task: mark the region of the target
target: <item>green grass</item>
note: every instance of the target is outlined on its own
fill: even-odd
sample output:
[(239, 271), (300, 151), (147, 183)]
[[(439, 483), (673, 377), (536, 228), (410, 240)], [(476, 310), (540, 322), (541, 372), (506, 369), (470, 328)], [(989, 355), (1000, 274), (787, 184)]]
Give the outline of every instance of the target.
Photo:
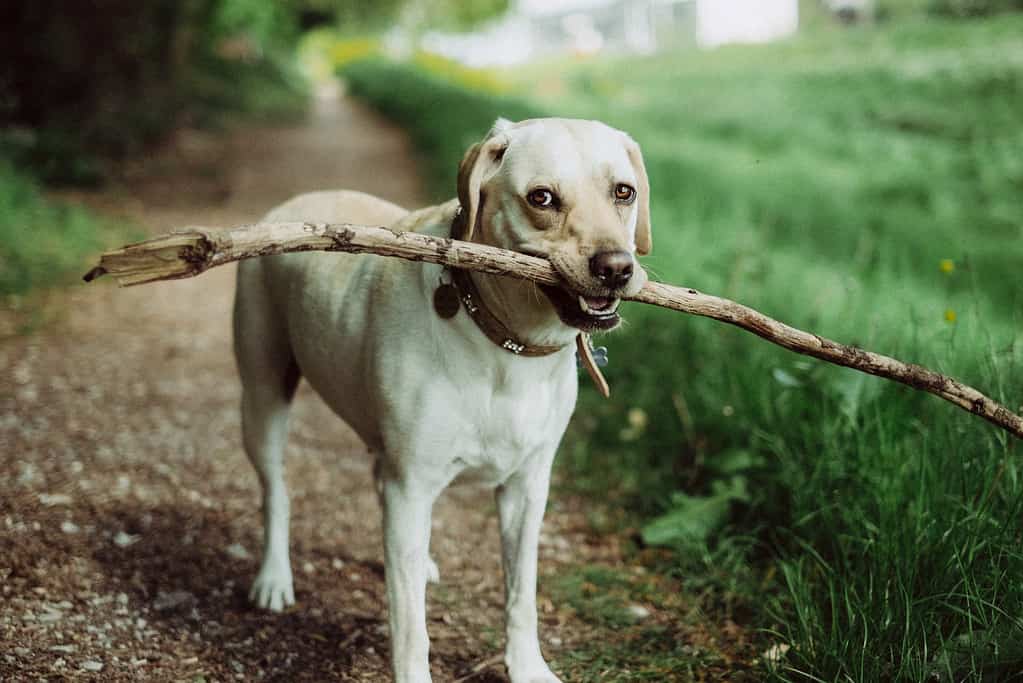
[(630, 571), (604, 566), (581, 566), (564, 571), (545, 591), (559, 610), (568, 610), (587, 626), (585, 642), (558, 656), (552, 666), (569, 680), (600, 682), (705, 680), (754, 681), (753, 668), (741, 661), (751, 656), (748, 643), (737, 636), (735, 624), (727, 620), (723, 629), (711, 624), (692, 598), (679, 590), (676, 581), (658, 573), (636, 570)]
[[(658, 278), (738, 300), (803, 329), (926, 365), (975, 385), (1016, 410), (1023, 405), (1023, 277), (1023, 52), (1021, 16), (980, 21), (916, 23), (816, 35), (783, 44), (526, 69), (517, 76), (533, 100), (509, 102), (426, 79), (402, 67), (363, 63), (352, 76), (354, 89), (403, 122), (436, 162), (434, 181), (452, 197), (457, 159), (467, 143), (480, 137), (495, 117), (551, 113), (601, 119), (629, 131), (643, 146), (653, 191), (654, 250), (646, 265)], [(645, 539), (676, 550), (673, 573), (712, 621), (731, 613), (770, 642), (792, 646), (780, 666), (761, 675), (789, 681), (1023, 680), (1023, 472), (1016, 443), (985, 423), (927, 394), (800, 357), (718, 323), (636, 305), (625, 310), (626, 328), (610, 337), (612, 402), (585, 390), (558, 462), (563, 481), (640, 519)]]
[(134, 226), (116, 225), (80, 207), (49, 200), (43, 196), (37, 183), (0, 158), (0, 295), (23, 295), (31, 290), (68, 282), (83, 274), (88, 267), (88, 260), (104, 248), (137, 236)]
[(345, 78), (351, 93), (370, 102), (385, 115), (407, 128), (426, 167), (424, 175), (430, 191), (437, 197), (449, 198), (455, 195), (454, 177), (459, 163), (467, 148), (487, 132), (497, 117), (496, 112), (503, 112), (507, 118), (520, 119), (534, 115), (536, 108), (521, 98), (479, 93), (430, 73), (417, 69), (399, 67), (377, 58), (370, 58), (345, 65), (339, 73)]

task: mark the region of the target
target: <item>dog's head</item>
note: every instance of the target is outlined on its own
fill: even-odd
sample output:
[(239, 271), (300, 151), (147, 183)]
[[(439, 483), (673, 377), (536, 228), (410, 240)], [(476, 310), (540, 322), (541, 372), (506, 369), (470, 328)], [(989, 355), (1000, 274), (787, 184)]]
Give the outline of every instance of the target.
[(485, 139), (468, 150), (460, 166), (457, 193), (466, 218), (466, 239), (547, 258), (565, 281), (565, 287), (541, 287), (563, 323), (585, 331), (608, 330), (619, 324), (617, 309), (621, 297), (636, 294), (646, 281), (646, 274), (636, 261), (636, 256), (650, 253), (651, 245), (648, 181), (639, 147), (627, 134), (599, 122), (569, 119), (536, 119), (513, 123), (500, 118)]

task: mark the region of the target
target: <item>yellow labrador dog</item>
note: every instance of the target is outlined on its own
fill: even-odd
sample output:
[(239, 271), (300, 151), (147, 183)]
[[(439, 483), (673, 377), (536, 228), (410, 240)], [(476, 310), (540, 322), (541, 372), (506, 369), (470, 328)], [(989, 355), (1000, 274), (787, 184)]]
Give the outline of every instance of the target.
[(240, 263), (234, 321), (236, 354), (243, 386), (242, 419), (245, 448), (262, 481), (265, 530), (262, 564), (250, 594), (258, 606), (277, 611), (294, 602), (288, 538), (289, 510), (283, 467), (289, 405), (301, 376), (360, 436), (377, 458), (374, 470), (383, 509), (386, 573), (394, 677), (400, 683), (430, 682), (425, 606), (426, 582), (438, 577), (429, 553), (432, 507), (439, 494), (457, 477), (496, 489), (506, 590), (506, 665), (512, 683), (550, 683), (559, 681), (541, 657), (535, 599), (538, 543), (554, 455), (577, 399), (576, 336), (617, 326), (619, 298), (639, 291), (647, 277), (634, 258), (651, 250), (647, 179), (638, 145), (624, 133), (593, 120), (539, 119), (513, 123), (499, 119), (485, 139), (467, 151), (458, 173), (458, 199), (413, 213), (363, 193), (339, 191), (297, 196), (269, 213), (266, 221), (354, 222), (465, 239), (548, 258), (565, 281), (562, 287), (538, 287), (526, 281), (368, 255), (300, 253), (254, 259)]

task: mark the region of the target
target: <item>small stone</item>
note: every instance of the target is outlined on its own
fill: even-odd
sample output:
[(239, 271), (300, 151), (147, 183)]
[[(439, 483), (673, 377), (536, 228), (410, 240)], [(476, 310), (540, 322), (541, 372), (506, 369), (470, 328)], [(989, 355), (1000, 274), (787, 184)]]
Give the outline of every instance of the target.
[(76, 645), (56, 645), (49, 648), (50, 652), (58, 652), (66, 654), (70, 654), (76, 651)]
[(175, 608), (185, 604), (190, 604), (195, 602), (195, 596), (187, 591), (173, 591), (168, 593), (160, 592), (153, 604), (154, 608), (159, 611)]
[(54, 623), (61, 620), (64, 617), (63, 613), (57, 610), (48, 610), (37, 616), (37, 620), (42, 623)]
[(13, 651), (17, 655), (23, 657), (29, 656), (31, 654), (31, 650), (29, 648), (21, 647), (15, 647)]
[(62, 505), (69, 505), (73, 502), (71, 496), (64, 494), (55, 494), (41, 493), (38, 497), (39, 503), (47, 507), (52, 507)]
[(76, 534), (80, 531), (80, 527), (73, 522), (69, 520), (65, 520), (60, 526), (61, 531), (67, 534)]
[(774, 645), (773, 645), (764, 652), (762, 656), (764, 660), (768, 665), (773, 666), (779, 664), (789, 650), (791, 646), (785, 643), (779, 643)]
[(331, 566), (334, 570), (338, 570), (343, 569), (344, 563), (341, 559), (337, 558), (333, 558), (331, 562)]
[(628, 614), (637, 621), (641, 621), (647, 619), (651, 613), (646, 607), (636, 604), (632, 604), (627, 607)]
[(20, 470), (16, 481), (21, 485), (26, 485), (34, 483), (39, 478), (37, 469), (34, 464), (22, 462), (20, 465)]
[(102, 670), (104, 666), (102, 663), (94, 660), (85, 660), (81, 665), (81, 669), (86, 671), (93, 672), (98, 672)]
[(114, 537), (113, 540), (114, 544), (122, 548), (128, 547), (134, 544), (140, 540), (141, 536), (129, 534), (123, 531), (119, 531)]
[(251, 554), (244, 546), (239, 543), (233, 543), (225, 548), (225, 553), (234, 559), (241, 560), (248, 560), (252, 558)]
[(310, 562), (305, 562), (302, 567), (303, 571), (307, 574), (311, 574), (315, 572), (315, 566)]

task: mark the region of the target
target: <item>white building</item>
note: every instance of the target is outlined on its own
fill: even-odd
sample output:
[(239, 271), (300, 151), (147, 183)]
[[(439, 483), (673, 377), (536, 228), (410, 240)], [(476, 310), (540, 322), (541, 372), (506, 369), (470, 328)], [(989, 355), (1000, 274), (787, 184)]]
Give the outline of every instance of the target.
[(645, 53), (689, 45), (710, 48), (729, 43), (760, 43), (786, 38), (798, 29), (798, 0), (519, 0), (506, 16), (471, 34), (428, 33), (423, 40), (423, 47), (475, 66), (512, 64), (555, 54), (591, 54), (599, 52)]

